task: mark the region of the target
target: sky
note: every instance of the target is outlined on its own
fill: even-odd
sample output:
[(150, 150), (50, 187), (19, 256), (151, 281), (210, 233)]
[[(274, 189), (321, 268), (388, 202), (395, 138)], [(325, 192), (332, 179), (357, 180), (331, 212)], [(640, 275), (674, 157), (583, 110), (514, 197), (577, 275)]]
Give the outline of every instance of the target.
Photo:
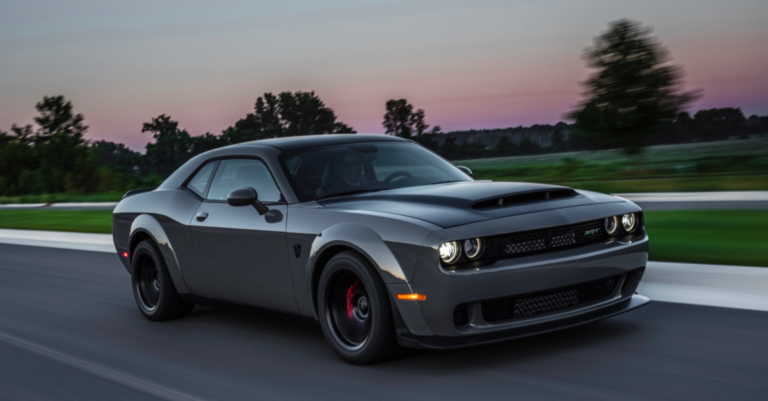
[(674, 63), (685, 68), (687, 89), (703, 89), (703, 97), (689, 108), (740, 107), (746, 115), (768, 113), (768, 0), (631, 0), (471, 0), (408, 1), (386, 0), (242, 0), (216, 1), (0, 0), (0, 130), (33, 122), (35, 103), (47, 95), (63, 94), (85, 118), (90, 129), (86, 137), (121, 142), (140, 151), (152, 137), (141, 133), (141, 124), (160, 114), (169, 114), (194, 136), (209, 132), (216, 134), (251, 111), (256, 98), (266, 92), (314, 90), (342, 121), (363, 133), (381, 133), (385, 101), (402, 97), (426, 111), (427, 124), (440, 125), (444, 131), (504, 127), (557, 122), (580, 101), (580, 83), (590, 74), (580, 55), (612, 21), (628, 17), (654, 27), (654, 33), (669, 50)]

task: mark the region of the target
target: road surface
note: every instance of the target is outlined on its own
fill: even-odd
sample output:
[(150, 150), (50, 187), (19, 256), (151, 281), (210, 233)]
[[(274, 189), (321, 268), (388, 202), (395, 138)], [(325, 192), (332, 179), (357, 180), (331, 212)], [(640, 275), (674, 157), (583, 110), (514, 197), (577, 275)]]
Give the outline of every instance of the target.
[(306, 320), (265, 313), (248, 313), (202, 307), (185, 319), (159, 323), (148, 322), (139, 314), (131, 294), (129, 277), (115, 255), (106, 253), (0, 244), (0, 400), (103, 400), (107, 399), (226, 400), (455, 400), (767, 400), (768, 395), (768, 312), (653, 302), (648, 306), (609, 320), (533, 338), (454, 351), (414, 351), (400, 359), (375, 366), (360, 367), (343, 364), (326, 345), (320, 329)]

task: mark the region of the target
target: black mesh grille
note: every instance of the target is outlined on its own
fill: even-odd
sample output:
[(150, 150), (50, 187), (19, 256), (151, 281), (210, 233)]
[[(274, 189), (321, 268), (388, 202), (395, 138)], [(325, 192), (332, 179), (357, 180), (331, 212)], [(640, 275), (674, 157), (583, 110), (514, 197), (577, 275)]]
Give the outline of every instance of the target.
[(454, 310), (454, 326), (458, 327), (466, 325), (468, 322), (468, 308), (466, 304), (458, 305)]
[(516, 296), (487, 300), (481, 302), (483, 319), (488, 323), (506, 320), (522, 318), (552, 312), (595, 301), (608, 297), (612, 294), (619, 280), (619, 276), (598, 280), (570, 287)]
[(486, 238), (486, 248), (482, 258), (495, 258), (525, 254), (549, 249), (580, 245), (600, 240), (606, 236), (603, 226), (603, 219), (566, 226), (552, 228)]

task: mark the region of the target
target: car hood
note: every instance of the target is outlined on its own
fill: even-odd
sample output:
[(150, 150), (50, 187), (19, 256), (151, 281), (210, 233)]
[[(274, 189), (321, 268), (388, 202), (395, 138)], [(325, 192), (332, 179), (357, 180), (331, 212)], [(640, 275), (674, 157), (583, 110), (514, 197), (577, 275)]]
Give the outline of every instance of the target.
[(325, 208), (350, 210), (362, 210), (406, 216), (422, 220), (446, 228), (504, 217), (569, 207), (606, 203), (626, 202), (622, 198), (586, 191), (576, 191), (566, 187), (542, 184), (508, 182), (470, 181), (403, 188), (327, 199), (318, 202)]

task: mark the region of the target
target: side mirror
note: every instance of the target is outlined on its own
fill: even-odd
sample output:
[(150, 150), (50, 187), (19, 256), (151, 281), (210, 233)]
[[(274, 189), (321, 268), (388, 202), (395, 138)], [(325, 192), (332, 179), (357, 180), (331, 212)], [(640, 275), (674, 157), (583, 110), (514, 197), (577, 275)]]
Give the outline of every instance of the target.
[(471, 177), (473, 176), (473, 174), (472, 170), (467, 167), (463, 166), (456, 166), (457, 168), (458, 169), (467, 175)]
[(253, 188), (243, 188), (230, 192), (228, 195), (227, 201), (229, 205), (238, 207), (252, 205), (261, 216), (265, 214), (270, 210), (258, 200), (257, 193)]

